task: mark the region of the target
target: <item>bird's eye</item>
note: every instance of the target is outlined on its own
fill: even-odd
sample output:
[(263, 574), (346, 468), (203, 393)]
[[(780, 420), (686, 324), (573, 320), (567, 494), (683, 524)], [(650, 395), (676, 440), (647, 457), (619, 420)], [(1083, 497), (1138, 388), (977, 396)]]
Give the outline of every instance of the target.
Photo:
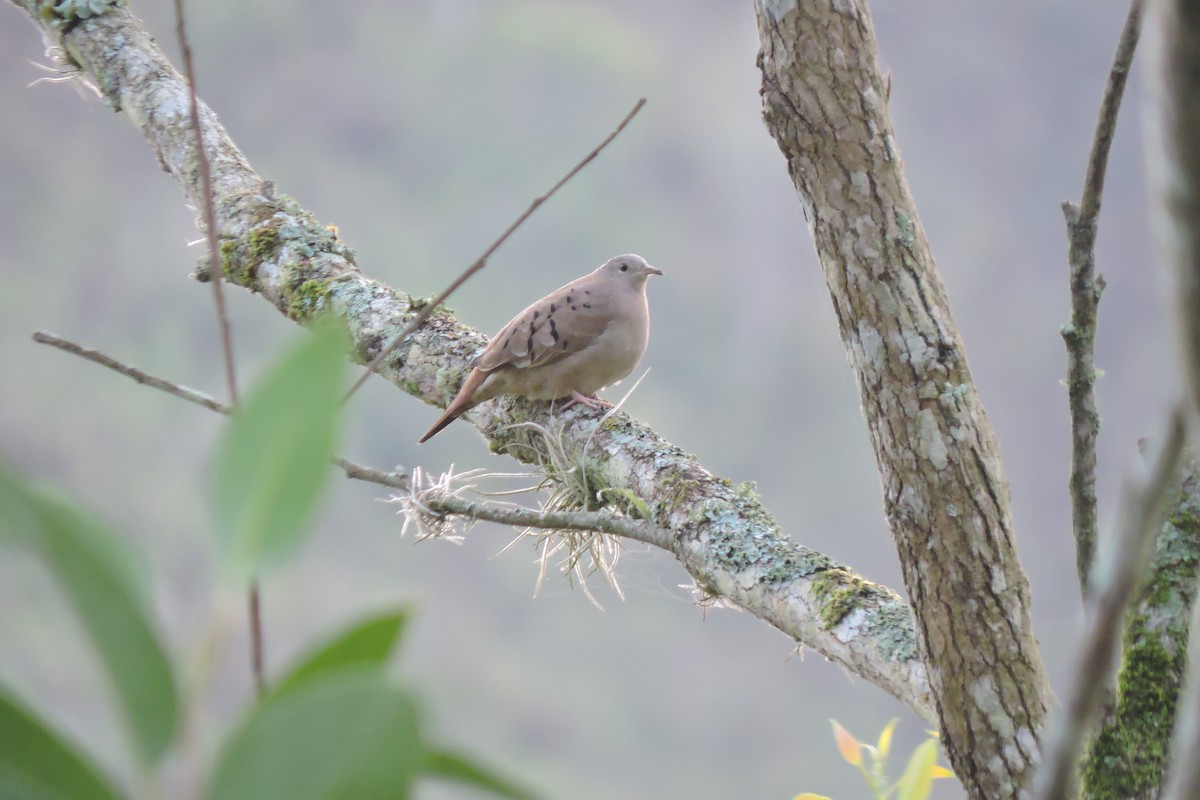
[(628, 267), (629, 268), (627, 263), (622, 263), (620, 266), (620, 271), (624, 272), (628, 271)]

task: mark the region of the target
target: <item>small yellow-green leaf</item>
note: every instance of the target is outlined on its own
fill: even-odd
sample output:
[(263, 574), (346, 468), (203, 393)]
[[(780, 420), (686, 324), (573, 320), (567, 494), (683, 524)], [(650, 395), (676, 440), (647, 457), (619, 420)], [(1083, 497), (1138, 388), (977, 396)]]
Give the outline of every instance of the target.
[(919, 746), (910, 758), (903, 774), (898, 783), (897, 800), (926, 800), (932, 788), (933, 770), (937, 756), (937, 741), (931, 738)]
[(861, 744), (844, 728), (836, 720), (830, 720), (832, 725), (836, 743), (839, 751), (844, 760), (851, 765), (858, 766), (862, 764)]
[(889, 754), (894, 729), (899, 720), (894, 717), (886, 726), (881, 733), (876, 747), (878, 752), (879, 759), (885, 761)]
[(795, 796), (792, 800), (832, 800), (828, 796), (820, 795), (812, 793), (802, 793)]
[(239, 578), (245, 578), (282, 559), (297, 547), (311, 527), (311, 521), (329, 475), (345, 375), (344, 336), (331, 320), (316, 324), (313, 334), (283, 357), (254, 386), (236, 410), (217, 448), (215, 481), (215, 516), (227, 566)]
[(933, 779), (952, 778), (956, 777), (953, 771), (943, 766), (935, 764), (932, 769), (931, 774)]

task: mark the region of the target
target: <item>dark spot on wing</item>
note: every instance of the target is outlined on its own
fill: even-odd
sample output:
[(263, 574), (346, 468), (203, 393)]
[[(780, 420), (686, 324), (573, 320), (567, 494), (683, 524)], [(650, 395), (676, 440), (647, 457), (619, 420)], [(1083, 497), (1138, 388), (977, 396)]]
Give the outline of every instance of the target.
[(569, 293), (566, 297), (566, 301), (569, 305), (573, 302), (570, 294)]
[(533, 338), (531, 334), (527, 341), (527, 348), (526, 353), (528, 357), (532, 358), (533, 352)]
[(592, 307), (590, 303), (583, 303), (582, 306), (586, 309), (591, 309), (591, 307)]
[(533, 315), (533, 319), (539, 318), (538, 317), (540, 313), (538, 310), (534, 310)]
[(562, 342), (562, 348), (564, 351), (567, 350), (568, 346), (568, 341), (564, 339)]
[(584, 293), (586, 295), (590, 295), (590, 290), (586, 290), (585, 288)]
[(574, 305), (570, 305), (572, 306), (570, 307), (572, 311), (576, 311), (577, 309), (578, 308)]
[(559, 340), (559, 333), (557, 332), (556, 325), (553, 319), (550, 319), (549, 322), (552, 339), (556, 342)]

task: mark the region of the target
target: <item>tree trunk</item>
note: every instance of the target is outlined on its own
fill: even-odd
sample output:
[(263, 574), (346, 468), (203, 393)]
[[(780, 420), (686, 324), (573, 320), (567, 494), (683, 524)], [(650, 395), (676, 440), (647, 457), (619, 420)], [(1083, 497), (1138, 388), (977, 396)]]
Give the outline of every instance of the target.
[(946, 749), (959, 779), (977, 800), (1016, 797), (1039, 759), (1039, 732), (1046, 714), (1050, 691), (1030, 624), (1028, 587), (1013, 544), (1009, 496), (998, 446), (971, 379), (961, 341), (907, 186), (887, 110), (887, 88), (879, 69), (872, 25), (864, 0), (798, 3), (787, 0), (757, 0), (765, 122), (784, 154), (813, 235), (851, 365), (857, 376), (864, 412), (883, 483), (885, 507), (913, 607)]

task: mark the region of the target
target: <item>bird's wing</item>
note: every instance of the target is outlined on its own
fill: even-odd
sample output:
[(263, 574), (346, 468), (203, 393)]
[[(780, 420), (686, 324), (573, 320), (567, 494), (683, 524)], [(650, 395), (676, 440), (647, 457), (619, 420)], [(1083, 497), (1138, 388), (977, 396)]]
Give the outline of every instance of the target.
[(530, 306), (506, 325), (492, 340), (473, 365), (486, 373), (502, 367), (528, 368), (548, 365), (586, 349), (598, 339), (612, 319), (609, 300), (606, 293), (592, 281), (577, 281), (561, 288)]

